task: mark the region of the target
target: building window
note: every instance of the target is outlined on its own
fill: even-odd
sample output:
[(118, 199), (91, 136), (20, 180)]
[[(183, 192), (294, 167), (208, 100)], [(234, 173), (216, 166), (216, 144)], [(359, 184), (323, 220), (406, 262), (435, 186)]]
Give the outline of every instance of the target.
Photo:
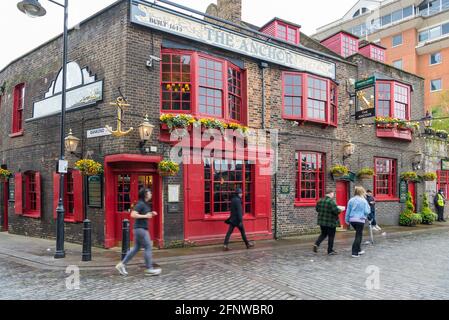
[(74, 185), (73, 176), (71, 170), (70, 172), (69, 170), (65, 176), (65, 196), (65, 215), (69, 218), (73, 218), (74, 214), (75, 203), (74, 200)]
[(410, 104), (410, 94), (411, 90), (410, 86), (405, 85), (397, 83), (393, 81), (379, 81), (376, 83), (377, 99), (377, 107), (376, 115), (380, 117), (388, 117), (397, 118), (405, 120), (409, 120), (410, 118), (411, 105)]
[(228, 98), (229, 114), (229, 118), (240, 122), (242, 119), (242, 72), (237, 69), (232, 67), (228, 67)]
[(403, 60), (401, 59), (399, 60), (393, 61), (393, 65), (394, 67), (399, 69), (403, 69)]
[(430, 54), (430, 65), (434, 65), (442, 63), (442, 57), (441, 52), (437, 52), (437, 53)]
[(296, 161), (296, 201), (300, 204), (305, 204), (314, 205), (318, 200), (324, 196), (325, 180), (325, 163), (324, 154), (315, 152), (299, 151), (295, 153)]
[(231, 121), (246, 122), (245, 110), (244, 71), (228, 61), (211, 57), (194, 52), (166, 49), (162, 50), (162, 63), (161, 80), (162, 92), (161, 113), (188, 113), (197, 117), (204, 116), (220, 118)]
[(438, 178), (437, 181), (437, 189), (440, 190), (442, 189), (446, 198), (448, 197), (449, 193), (449, 171), (438, 170), (437, 173)]
[(384, 158), (375, 158), (375, 173), (374, 182), (375, 196), (379, 199), (395, 199), (396, 197), (397, 164), (396, 160), (392, 159)]
[(120, 212), (128, 212), (131, 208), (131, 176), (129, 175), (118, 175), (117, 178), (117, 211)]
[(187, 112), (191, 110), (191, 56), (186, 54), (162, 53), (162, 111)]
[(441, 91), (442, 89), (442, 81), (441, 79), (437, 79), (435, 80), (431, 80), (431, 92)]
[(402, 34), (398, 34), (400, 35), (396, 35), (392, 37), (392, 47), (396, 47), (402, 45), (403, 41), (403, 37)]
[(385, 61), (385, 50), (374, 46), (371, 46), (371, 53), (370, 51), (371, 57), (372, 59), (383, 62)]
[(277, 25), (277, 30), (276, 37), (280, 39), (294, 44), (298, 44), (298, 28), (290, 26), (286, 24), (280, 23), (278, 20)]
[(28, 171), (24, 173), (23, 178), (23, 213), (26, 216), (37, 218), (41, 217), (41, 207), (40, 198), (41, 188), (40, 173), (33, 171)]
[(12, 132), (13, 134), (22, 132), (23, 130), (23, 114), (24, 106), (25, 88), (25, 84), (22, 83), (15, 86), (14, 89), (13, 113), (12, 126)]
[(342, 35), (342, 53), (343, 57), (347, 57), (352, 55), (358, 52), (358, 40), (347, 36)]
[(244, 214), (249, 214), (253, 213), (252, 201), (253, 191), (254, 169), (254, 165), (248, 161), (238, 160), (215, 159), (205, 158), (203, 161), (204, 165), (205, 201), (205, 211), (206, 215), (223, 214), (229, 214), (231, 201), (233, 195), (238, 188), (242, 189), (243, 193), (243, 206)]
[(299, 73), (283, 72), (283, 107), (282, 114), (284, 119), (324, 123), (337, 126), (338, 94), (338, 86), (332, 81), (307, 74)]
[[(85, 218), (84, 214), (83, 195), (83, 177), (79, 170), (70, 170), (65, 174), (64, 185), (64, 191), (65, 195), (64, 200), (65, 213), (64, 218), (64, 222), (73, 223), (82, 222)], [(57, 215), (56, 211), (59, 201), (59, 197), (60, 175), (57, 173), (53, 173), (53, 207), (54, 219), (57, 219)], [(124, 192), (118, 195), (118, 210), (123, 209), (121, 206), (124, 202), (121, 197)], [(118, 186), (119, 190), (124, 185), (120, 183), (123, 176), (119, 176), (118, 181)], [(130, 198), (128, 193), (128, 204)], [(119, 211), (123, 213), (127, 211)]]

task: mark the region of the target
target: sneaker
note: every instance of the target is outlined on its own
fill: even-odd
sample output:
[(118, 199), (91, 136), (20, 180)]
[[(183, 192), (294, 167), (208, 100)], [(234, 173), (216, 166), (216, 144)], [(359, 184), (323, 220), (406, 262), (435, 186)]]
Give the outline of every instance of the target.
[(373, 228), (375, 228), (375, 230), (380, 231), (378, 232), (382, 231), (381, 227), (377, 225)]
[(360, 255), (354, 255), (353, 253), (352, 258), (360, 258)]
[(252, 242), (250, 242), (246, 245), (247, 249), (250, 249), (254, 247), (256, 245)]
[(223, 247), (223, 251), (228, 251), (231, 249), (227, 246), (229, 245), (224, 245)]
[(360, 255), (360, 256), (365, 254), (365, 251), (362, 250), (362, 251), (357, 254)]
[(161, 268), (152, 268), (150, 269), (146, 269), (145, 271), (145, 275), (150, 276), (156, 276), (160, 274), (161, 274)]
[(119, 272), (122, 276), (127, 276), (128, 274), (127, 269), (126, 271), (126, 267), (121, 261), (120, 263), (115, 266), (115, 267)]
[(316, 253), (318, 252), (318, 247), (319, 246), (315, 245), (313, 247), (313, 252)]
[(334, 250), (330, 252), (329, 251), (328, 255), (337, 255), (338, 253), (338, 252)]

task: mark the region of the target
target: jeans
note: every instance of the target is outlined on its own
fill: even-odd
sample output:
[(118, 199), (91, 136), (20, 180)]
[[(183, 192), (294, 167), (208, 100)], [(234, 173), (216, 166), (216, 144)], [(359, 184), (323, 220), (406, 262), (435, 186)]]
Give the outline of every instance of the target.
[(249, 243), (248, 239), (247, 239), (243, 223), (239, 223), (241, 224), (237, 226), (235, 226), (231, 224), (230, 223), (229, 228), (225, 238), (224, 245), (228, 245), (230, 240), (230, 238), (233, 232), (235, 227), (237, 227), (239, 230), (241, 234), (242, 238), (246, 245), (250, 244)]
[(444, 219), (444, 207), (438, 206), (437, 207), (438, 221), (443, 221)]
[(152, 245), (149, 234), (148, 230), (140, 228), (136, 228), (138, 229), (134, 229), (134, 241), (135, 243), (133, 249), (129, 251), (123, 260), (122, 263), (126, 265), (140, 250), (143, 247), (145, 250), (144, 254), (145, 264), (147, 269), (152, 269)]
[(371, 222), (371, 224), (373, 227), (377, 225), (376, 216), (375, 211), (373, 211), (369, 214), (368, 218)]
[(336, 231), (336, 228), (334, 227), (320, 226), (321, 230), (321, 233), (316, 242), (315, 241), (316, 246), (320, 246), (320, 245), (328, 236), (328, 253), (329, 253), (333, 252), (333, 248)]
[(361, 248), (361, 244), (363, 235), (364, 223), (352, 222), (351, 223), (352, 227), (354, 228), (356, 232), (355, 239), (353, 243), (352, 249), (352, 253), (353, 255), (357, 255), (362, 251)]

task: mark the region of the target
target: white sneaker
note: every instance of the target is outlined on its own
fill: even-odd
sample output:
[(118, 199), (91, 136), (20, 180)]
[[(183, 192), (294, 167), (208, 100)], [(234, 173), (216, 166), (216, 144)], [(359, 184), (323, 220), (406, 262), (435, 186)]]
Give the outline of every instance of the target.
[(115, 266), (115, 267), (119, 272), (122, 276), (127, 276), (128, 274), (127, 269), (126, 271), (126, 267), (121, 261), (120, 263)]
[(145, 270), (145, 275), (150, 276), (156, 276), (160, 274), (161, 274), (161, 268), (153, 268)]
[(360, 255), (352, 255), (352, 258), (360, 258)]
[(366, 254), (365, 253), (365, 251), (361, 251), (360, 253), (359, 251), (359, 256)]
[(375, 225), (377, 226), (375, 227), (377, 231), (381, 232), (380, 231), (382, 230), (380, 226), (379, 225)]

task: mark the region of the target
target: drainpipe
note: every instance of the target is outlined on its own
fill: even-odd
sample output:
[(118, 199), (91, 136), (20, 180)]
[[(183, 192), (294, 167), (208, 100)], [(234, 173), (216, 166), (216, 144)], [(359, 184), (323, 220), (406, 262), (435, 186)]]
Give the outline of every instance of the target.
[(265, 62), (261, 62), (259, 66), (261, 70), (262, 80), (262, 129), (264, 129), (266, 128), (265, 123), (266, 103), (265, 94), (265, 69), (268, 68), (268, 64)]

